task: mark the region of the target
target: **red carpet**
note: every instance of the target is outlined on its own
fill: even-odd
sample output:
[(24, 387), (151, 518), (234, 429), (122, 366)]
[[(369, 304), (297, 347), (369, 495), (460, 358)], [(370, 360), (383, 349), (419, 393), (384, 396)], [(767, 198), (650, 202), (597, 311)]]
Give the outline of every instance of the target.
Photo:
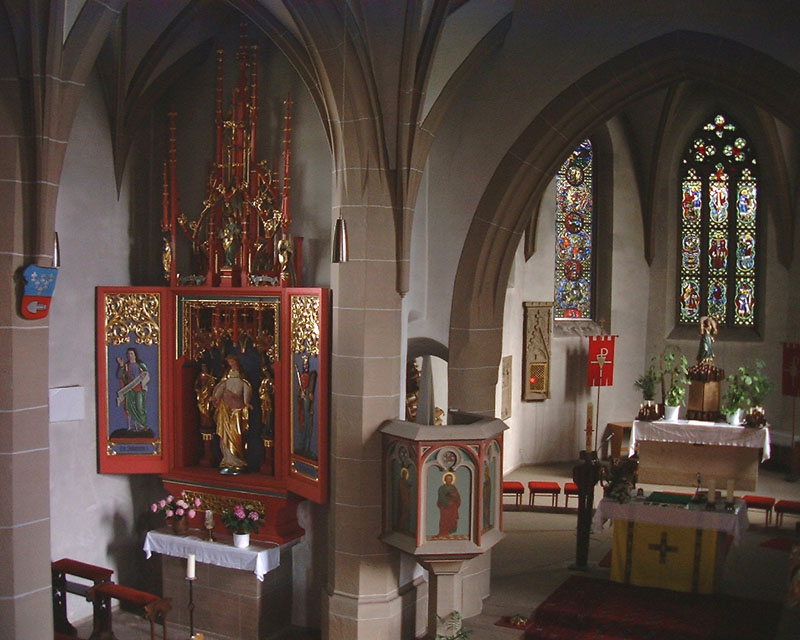
[(689, 594), (658, 589), (628, 586), (609, 581), (574, 575), (567, 579), (536, 610), (533, 621), (526, 629), (525, 640), (770, 640), (774, 637), (782, 608), (781, 603), (755, 601), (716, 594), (712, 595)]
[(780, 551), (791, 552), (792, 546), (800, 541), (796, 537), (792, 537), (778, 536), (780, 537), (773, 538), (761, 543), (762, 547), (780, 550)]

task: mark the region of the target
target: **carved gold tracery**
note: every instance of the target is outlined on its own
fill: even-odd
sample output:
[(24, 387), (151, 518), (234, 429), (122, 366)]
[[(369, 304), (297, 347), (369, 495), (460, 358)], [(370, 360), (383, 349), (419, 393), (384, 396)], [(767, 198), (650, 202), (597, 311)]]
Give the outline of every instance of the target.
[[(180, 330), (182, 339), (178, 349), (178, 355), (188, 354), (192, 360), (199, 360), (204, 349), (221, 346), (226, 340), (235, 345), (243, 346), (248, 340), (259, 351), (265, 353), (271, 360), (279, 359), (280, 329), (280, 302), (274, 299), (210, 298), (197, 299), (185, 298), (181, 300), (182, 321)], [(213, 320), (207, 327), (200, 322), (200, 313), (208, 309), (219, 322)]]
[(120, 345), (130, 342), (130, 332), (135, 334), (134, 343), (144, 345), (155, 345), (159, 343), (160, 335), (159, 323), (160, 319), (160, 296), (156, 293), (122, 293), (106, 295), (105, 303), (105, 344)]
[(186, 490), (185, 495), (186, 500), (191, 503), (196, 498), (200, 498), (202, 504), (201, 509), (212, 511), (220, 515), (223, 511), (231, 509), (237, 505), (246, 504), (253, 506), (263, 517), (266, 511), (266, 508), (263, 502), (247, 497), (237, 498), (196, 491)]
[(293, 296), (291, 303), (291, 349), (293, 353), (307, 353), (311, 355), (319, 355), (320, 322), (319, 318), (320, 300), (318, 296)]

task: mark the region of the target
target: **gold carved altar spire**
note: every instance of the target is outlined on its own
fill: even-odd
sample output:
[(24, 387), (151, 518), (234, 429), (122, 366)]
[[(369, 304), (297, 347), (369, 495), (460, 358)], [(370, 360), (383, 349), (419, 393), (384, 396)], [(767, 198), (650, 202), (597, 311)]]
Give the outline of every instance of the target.
[(290, 235), (290, 186), (291, 98), (286, 98), (283, 136), (282, 171), (277, 157), (271, 167), (266, 160), (257, 161), (258, 117), (258, 46), (248, 45), (244, 27), (236, 57), (237, 81), (230, 93), (226, 109), (224, 83), (224, 51), (217, 50), (217, 72), (215, 98), (215, 149), (208, 175), (201, 209), (192, 219), (179, 210), (177, 176), (176, 113), (169, 113), (169, 144), (168, 161), (164, 166), (163, 210), (162, 229), (164, 236), (162, 256), (165, 277), (172, 286), (188, 284), (225, 287), (300, 286), (300, 240)]

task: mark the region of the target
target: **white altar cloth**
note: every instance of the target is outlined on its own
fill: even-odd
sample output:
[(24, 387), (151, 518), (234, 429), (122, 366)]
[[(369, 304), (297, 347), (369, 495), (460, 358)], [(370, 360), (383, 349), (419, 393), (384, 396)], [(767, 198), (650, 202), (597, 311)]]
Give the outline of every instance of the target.
[(606, 521), (615, 519), (654, 524), (664, 526), (683, 527), (695, 529), (708, 529), (720, 531), (732, 536), (734, 544), (738, 543), (749, 524), (746, 504), (738, 497), (735, 502), (736, 507), (734, 513), (721, 510), (712, 511), (701, 508), (686, 508), (686, 506), (645, 504), (641, 499), (622, 504), (614, 500), (603, 498), (598, 504), (592, 523), (592, 532), (600, 531)]
[(154, 552), (177, 557), (187, 557), (189, 553), (195, 554), (196, 561), (229, 568), (253, 571), (260, 582), (264, 580), (264, 574), (280, 566), (280, 548), (277, 544), (266, 542), (253, 543), (247, 548), (235, 548), (229, 538), (224, 538), (220, 541), (206, 541), (195, 535), (176, 536), (164, 530), (152, 530), (147, 533), (143, 548), (148, 560)]
[(725, 424), (691, 420), (668, 421), (660, 420), (652, 422), (635, 420), (633, 424), (631, 435), (630, 448), (633, 449), (637, 441), (678, 442), (694, 444), (747, 447), (762, 449), (762, 462), (770, 458), (770, 442), (769, 429), (765, 427), (758, 429)]

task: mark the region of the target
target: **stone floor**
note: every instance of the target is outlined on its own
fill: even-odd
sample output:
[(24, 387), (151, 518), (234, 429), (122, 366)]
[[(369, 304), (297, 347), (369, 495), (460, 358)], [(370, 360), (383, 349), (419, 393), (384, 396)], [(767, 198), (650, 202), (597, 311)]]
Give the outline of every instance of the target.
[[(491, 594), (484, 602), (482, 614), (466, 620), (464, 626), (472, 631), (471, 640), (520, 640), (522, 631), (501, 627), (494, 624), (503, 616), (521, 615), (530, 616), (537, 606), (574, 571), (576, 539), (574, 514), (504, 511), (505, 538), (493, 549)], [(766, 526), (763, 512), (754, 510), (750, 514), (750, 526), (740, 545), (733, 547), (729, 554), (720, 590), (725, 593), (756, 599), (786, 602), (788, 552), (761, 547), (761, 543), (778, 535), (794, 535), (796, 519), (787, 517), (781, 530)], [(789, 482), (785, 473), (761, 470), (757, 494), (800, 501), (800, 481)], [(529, 480), (556, 480), (562, 485), (571, 479), (572, 463), (521, 467), (507, 476), (506, 480), (520, 480), (526, 485)], [(597, 566), (611, 548), (611, 528), (607, 526), (601, 531), (593, 533), (590, 542), (587, 573), (593, 577), (608, 577), (608, 569)], [(118, 640), (149, 639), (149, 625), (131, 614), (117, 613), (114, 628)], [(800, 636), (800, 616), (784, 608), (776, 640), (797, 640)], [(320, 633), (296, 629), (285, 637), (289, 640), (319, 640)], [(170, 625), (168, 632), (170, 639), (185, 640), (189, 638), (188, 628)], [(92, 629), (89, 621), (79, 629), (82, 637), (88, 637)], [(207, 634), (204, 640), (220, 640)], [(596, 501), (600, 499), (600, 490), (596, 489)], [(664, 488), (642, 485), (644, 489)]]

